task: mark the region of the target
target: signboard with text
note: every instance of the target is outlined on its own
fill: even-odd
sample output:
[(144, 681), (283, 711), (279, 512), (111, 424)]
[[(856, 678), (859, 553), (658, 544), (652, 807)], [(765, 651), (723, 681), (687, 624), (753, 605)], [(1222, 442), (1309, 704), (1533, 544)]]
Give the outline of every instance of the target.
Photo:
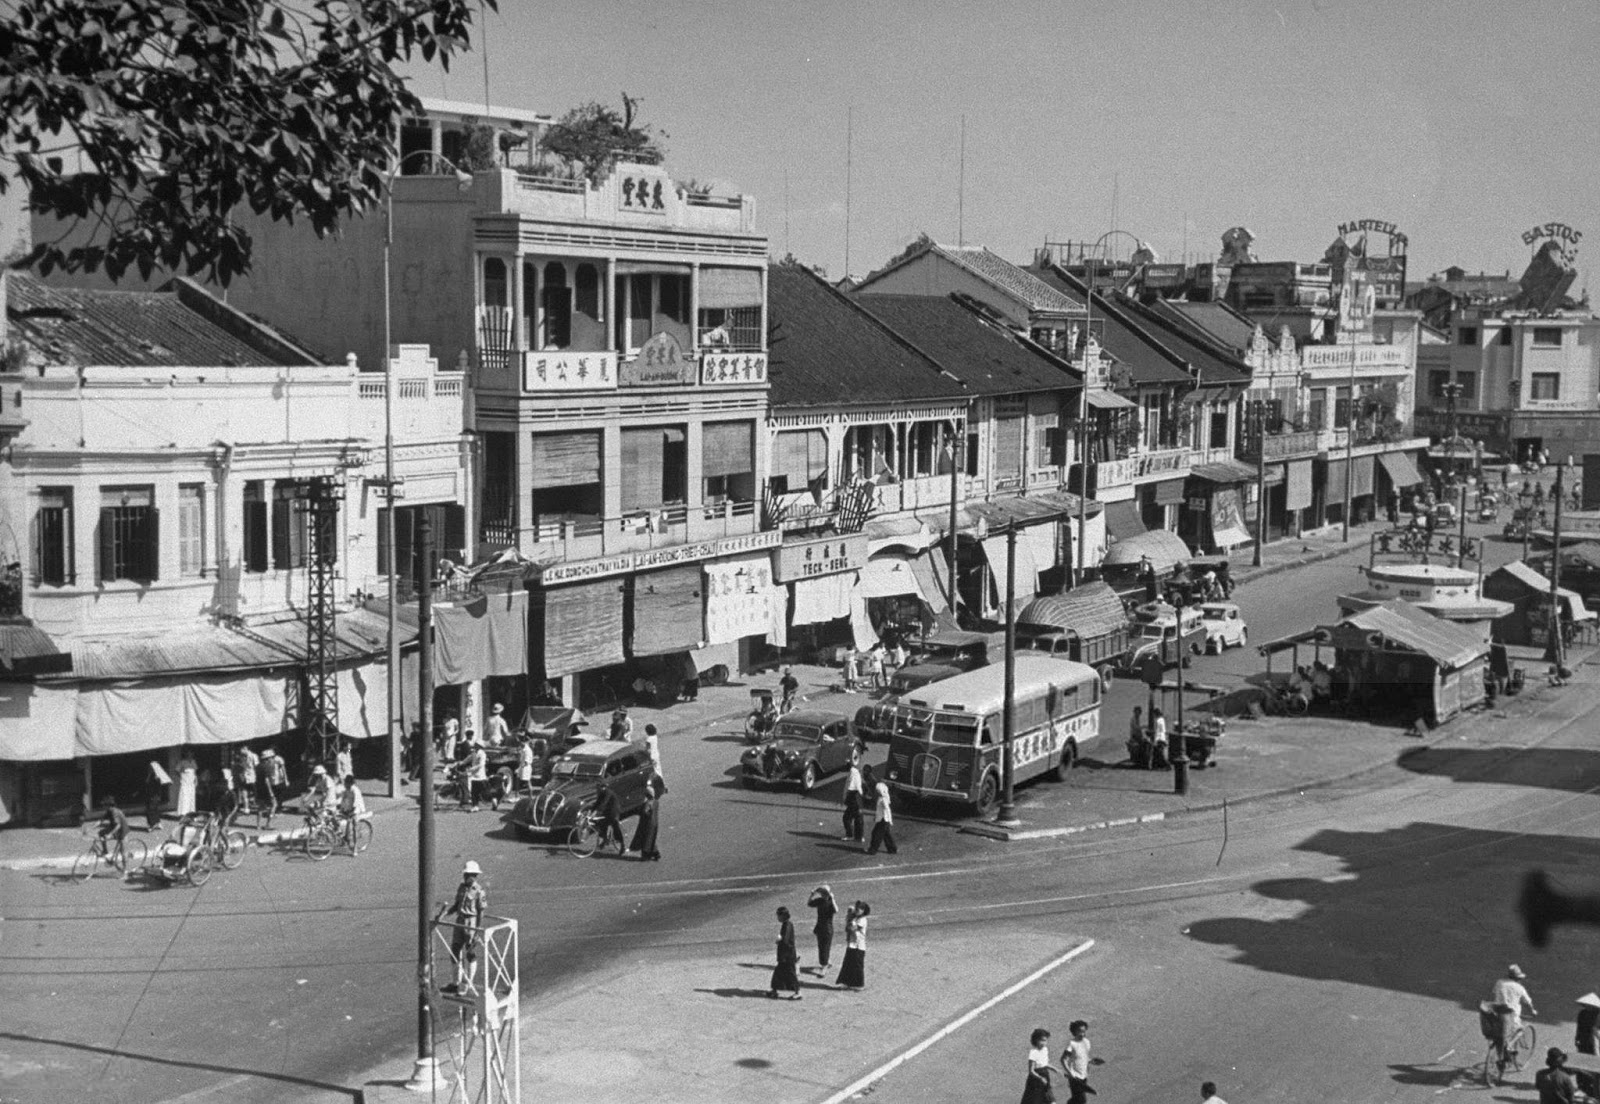
[(613, 352), (528, 351), (524, 353), (523, 388), (526, 392), (597, 390), (615, 390), (618, 383), (617, 354)]
[(764, 384), (767, 380), (767, 355), (763, 353), (718, 353), (706, 352), (701, 357), (700, 382), (704, 385), (737, 385)]
[(623, 363), (620, 370), (620, 387), (637, 387), (691, 384), (695, 382), (696, 366), (693, 360), (685, 354), (678, 340), (670, 333), (663, 331), (652, 336), (641, 346), (636, 357)]
[(547, 585), (590, 579), (687, 563), (741, 553), (768, 550), (781, 544), (782, 534), (774, 529), (744, 535), (616, 554), (587, 560), (558, 563), (545, 566), (540, 573), (540, 583)]
[(867, 535), (859, 534), (825, 537), (812, 540), (785, 543), (777, 549), (775, 577), (779, 583), (861, 569), (867, 563), (869, 551)]

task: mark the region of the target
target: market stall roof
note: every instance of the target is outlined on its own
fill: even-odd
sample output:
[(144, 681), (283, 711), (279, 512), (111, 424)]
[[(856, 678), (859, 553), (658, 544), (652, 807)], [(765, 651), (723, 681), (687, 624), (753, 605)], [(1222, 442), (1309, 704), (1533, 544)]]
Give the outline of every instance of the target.
[[(1549, 594), (1551, 582), (1549, 578), (1522, 561), (1514, 561), (1499, 568), (1494, 574), (1503, 573), (1519, 582), (1535, 593)], [(1596, 619), (1596, 612), (1587, 609), (1581, 596), (1568, 588), (1562, 587), (1556, 591), (1565, 605), (1567, 614), (1572, 620), (1579, 621)]]
[(1479, 630), (1439, 619), (1400, 599), (1378, 605), (1345, 618), (1340, 624), (1374, 634), (1403, 648), (1423, 654), (1443, 667), (1458, 668), (1487, 653), (1488, 647)]
[(1169, 571), (1175, 564), (1188, 561), (1194, 558), (1189, 548), (1178, 535), (1163, 529), (1150, 531), (1120, 539), (1110, 546), (1102, 561), (1102, 566), (1121, 566), (1138, 564), (1143, 557), (1148, 557), (1157, 572)]
[(1127, 624), (1127, 616), (1120, 597), (1107, 583), (1092, 580), (1061, 594), (1040, 597), (1029, 603), (1018, 615), (1017, 622), (1073, 631), (1082, 636), (1092, 636), (1110, 631)]

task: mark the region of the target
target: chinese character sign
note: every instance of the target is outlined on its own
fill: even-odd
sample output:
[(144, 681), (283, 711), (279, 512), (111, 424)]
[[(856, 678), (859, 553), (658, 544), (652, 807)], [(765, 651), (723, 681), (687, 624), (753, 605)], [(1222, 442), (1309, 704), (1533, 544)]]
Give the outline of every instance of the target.
[(552, 352), (530, 351), (524, 354), (523, 390), (529, 392), (592, 390), (613, 390), (618, 386), (617, 354), (609, 352)]
[(620, 210), (633, 213), (666, 214), (665, 193), (669, 186), (663, 177), (634, 174), (628, 174), (621, 179), (618, 200)]
[(770, 556), (764, 555), (704, 564), (707, 643), (726, 643), (748, 636), (768, 633), (772, 625), (773, 603), (785, 593), (774, 585)]
[(705, 353), (701, 359), (701, 385), (739, 385), (764, 384), (767, 379), (767, 355), (762, 353), (733, 353), (721, 354)]

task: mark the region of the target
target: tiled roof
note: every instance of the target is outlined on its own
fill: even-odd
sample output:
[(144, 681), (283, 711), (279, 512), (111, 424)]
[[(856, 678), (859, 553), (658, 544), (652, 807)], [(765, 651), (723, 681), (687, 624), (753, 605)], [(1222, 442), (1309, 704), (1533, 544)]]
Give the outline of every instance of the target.
[(915, 346), (930, 353), (945, 370), (965, 382), (973, 394), (996, 395), (1077, 387), (1081, 377), (1048, 352), (999, 325), (984, 320), (978, 313), (951, 298), (925, 296), (868, 294), (856, 299), (857, 303)]
[(1250, 371), (1237, 354), (1224, 351), (1214, 341), (1195, 335), (1134, 300), (1117, 299), (1117, 305), (1126, 311), (1130, 319), (1154, 339), (1198, 369), (1200, 384), (1213, 387), (1231, 385), (1247, 387), (1251, 376)]
[[(177, 292), (124, 291), (55, 287), (23, 273), (8, 276), (7, 313), (11, 336), (31, 348), (48, 363), (79, 366), (164, 367), (301, 366), (318, 363), (314, 355), (288, 356), (292, 348), (277, 334), (275, 343), (247, 340), (186, 305)], [(244, 333), (260, 327), (218, 302), (220, 312), (239, 317)]]
[(1080, 301), (1076, 301), (1028, 271), (994, 253), (984, 246), (952, 246), (934, 243), (932, 249), (1024, 303), (1032, 310), (1060, 312), (1081, 316), (1083, 309)]
[[(1127, 366), (1133, 384), (1191, 383), (1196, 379), (1183, 367), (1184, 359), (1164, 346), (1143, 329), (1133, 323), (1097, 288), (1094, 297), (1093, 327), (1101, 332), (1101, 344), (1116, 360)], [(1087, 296), (1086, 286), (1056, 266), (1040, 266), (1029, 270), (1081, 303)]]
[(921, 399), (964, 399), (968, 391), (934, 361), (916, 350), (861, 306), (801, 265), (779, 264), (769, 266), (768, 305), (771, 333), (769, 356), (769, 400), (774, 409)]
[(1174, 325), (1182, 327), (1198, 339), (1210, 341), (1242, 356), (1251, 348), (1257, 324), (1222, 302), (1198, 302), (1159, 299), (1147, 306), (1151, 311)]

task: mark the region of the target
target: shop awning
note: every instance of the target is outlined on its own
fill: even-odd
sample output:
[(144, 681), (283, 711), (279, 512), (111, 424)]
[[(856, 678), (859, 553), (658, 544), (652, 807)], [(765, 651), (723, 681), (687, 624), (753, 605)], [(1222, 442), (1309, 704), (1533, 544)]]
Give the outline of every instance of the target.
[(1181, 478), (1164, 480), (1154, 484), (1154, 492), (1153, 496), (1155, 504), (1162, 506), (1182, 505), (1185, 499), (1184, 490), (1185, 479)]
[(465, 602), (435, 605), (432, 610), (434, 629), (434, 678), (437, 685), (461, 685), (492, 676), (520, 676), (526, 672), (528, 664), (528, 613), (527, 590), (477, 596)]
[(624, 659), (624, 591), (622, 578), (616, 577), (585, 583), (544, 588), (532, 593), (530, 628), (534, 640), (542, 642), (541, 670), (547, 679), (619, 663)]
[(699, 645), (704, 638), (703, 611), (703, 575), (699, 563), (638, 574), (633, 580), (630, 654), (637, 656), (653, 656), (687, 651)]
[(273, 736), (295, 726), (295, 716), (290, 707), (289, 689), (297, 677), (284, 671), (225, 675), (197, 675), (78, 685), (75, 719), (77, 756), (123, 754), (186, 743), (216, 745)]
[(78, 692), (76, 685), (55, 683), (0, 682), (0, 760), (27, 761), (67, 760), (80, 755), (74, 734)]
[[(1007, 581), (1007, 536), (986, 537), (981, 543), (989, 565), (998, 607), (1003, 613), (1008, 602)], [(1037, 580), (1038, 570), (1028, 543), (1018, 539), (1015, 550), (1015, 566), (1016, 600), (1019, 608), (1037, 593)]]
[(1402, 601), (1390, 601), (1348, 617), (1338, 625), (1364, 631), (1369, 641), (1374, 637), (1422, 654), (1448, 669), (1457, 669), (1488, 653), (1489, 648), (1478, 629), (1445, 621), (1410, 607)]
[[(1523, 561), (1514, 561), (1502, 566), (1497, 573), (1503, 573), (1515, 579), (1531, 592), (1544, 596), (1549, 596), (1551, 582), (1549, 578)], [(1562, 587), (1556, 591), (1562, 601), (1565, 615), (1573, 621), (1596, 620), (1597, 614), (1587, 608), (1581, 596), (1568, 588)]]
[(1413, 487), (1423, 481), (1414, 461), (1408, 454), (1401, 452), (1381, 454), (1378, 458), (1395, 488)]
[(1137, 503), (1128, 501), (1106, 504), (1106, 527), (1108, 536), (1114, 541), (1121, 542), (1145, 533), (1146, 529)]
[(1223, 484), (1254, 482), (1258, 474), (1255, 466), (1241, 461), (1229, 459), (1220, 461), (1197, 464), (1191, 468), (1191, 475), (1214, 483)]
[(866, 598), (882, 598), (912, 595), (928, 601), (928, 597), (922, 593), (921, 587), (909, 561), (903, 556), (885, 556), (870, 560), (861, 571), (861, 581)]
[(1251, 542), (1252, 538), (1245, 524), (1241, 496), (1238, 487), (1216, 488), (1211, 499), (1212, 543), (1219, 548), (1230, 548)]
[(1188, 547), (1176, 533), (1164, 529), (1144, 532), (1132, 537), (1119, 540), (1107, 550), (1102, 566), (1136, 565), (1147, 555), (1157, 573), (1169, 571), (1176, 563), (1188, 561), (1193, 558)]
[(30, 623), (18, 623), (0, 624), (0, 667), (13, 676), (66, 673), (73, 669), (71, 652), (63, 652), (49, 635)]
[(793, 600), (791, 623), (795, 626), (824, 623), (852, 616), (852, 595), (859, 587), (859, 576), (857, 572), (840, 572), (817, 577), (798, 579), (790, 584)]
[(1106, 410), (1129, 409), (1138, 409), (1138, 404), (1110, 390), (1098, 389), (1092, 389), (1087, 392), (1086, 401), (1092, 407)]
[(1292, 511), (1308, 508), (1313, 504), (1312, 460), (1307, 459), (1287, 462), (1287, 482), (1285, 508)]

